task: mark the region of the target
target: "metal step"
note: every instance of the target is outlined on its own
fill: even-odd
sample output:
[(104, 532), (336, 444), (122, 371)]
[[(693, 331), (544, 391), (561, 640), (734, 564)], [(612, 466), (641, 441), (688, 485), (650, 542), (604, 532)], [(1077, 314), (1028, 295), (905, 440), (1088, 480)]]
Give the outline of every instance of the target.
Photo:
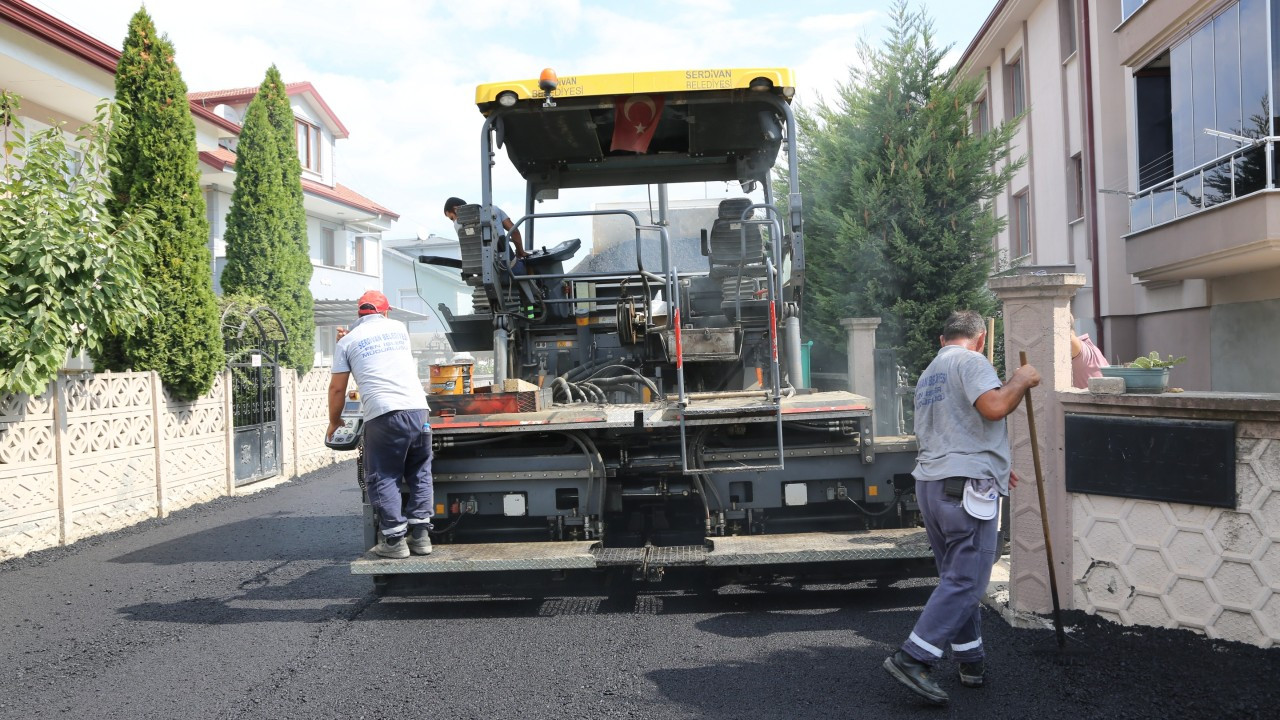
[(503, 543), (437, 545), (431, 555), (397, 559), (383, 559), (369, 552), (351, 564), (351, 574), (382, 575), (588, 569), (616, 567), (635, 567), (639, 568), (763, 566), (808, 563), (904, 559), (929, 559), (933, 557), (924, 529), (912, 528), (856, 532), (821, 532), (708, 538), (705, 545), (631, 548), (603, 548), (595, 541)]
[(431, 555), (397, 559), (382, 558), (369, 551), (351, 564), (351, 573), (367, 575), (542, 570), (593, 569), (598, 565), (590, 550), (599, 543), (595, 541), (567, 541), (561, 542), (490, 543), (436, 545)]
[(857, 532), (831, 533), (824, 532), (708, 538), (711, 548), (707, 555), (707, 566), (736, 566), (893, 559), (933, 558), (924, 529), (910, 528)]

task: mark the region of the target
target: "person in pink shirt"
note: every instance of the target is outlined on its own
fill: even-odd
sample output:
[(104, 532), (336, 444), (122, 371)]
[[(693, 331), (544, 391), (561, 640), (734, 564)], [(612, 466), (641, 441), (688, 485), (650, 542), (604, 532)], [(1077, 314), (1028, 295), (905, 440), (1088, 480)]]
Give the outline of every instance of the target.
[(1088, 334), (1080, 335), (1075, 334), (1075, 322), (1071, 317), (1071, 329), (1072, 383), (1075, 388), (1084, 389), (1088, 388), (1088, 379), (1092, 377), (1101, 377), (1100, 369), (1109, 365), (1102, 352), (1091, 340)]

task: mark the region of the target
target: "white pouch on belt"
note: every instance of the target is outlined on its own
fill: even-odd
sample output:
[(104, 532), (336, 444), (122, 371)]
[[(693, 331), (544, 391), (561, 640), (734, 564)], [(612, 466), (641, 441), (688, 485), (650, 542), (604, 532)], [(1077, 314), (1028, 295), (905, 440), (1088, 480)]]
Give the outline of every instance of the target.
[(977, 520), (989, 520), (995, 517), (998, 511), (999, 501), (999, 493), (995, 481), (971, 479), (966, 483), (962, 500), (962, 504), (966, 512)]

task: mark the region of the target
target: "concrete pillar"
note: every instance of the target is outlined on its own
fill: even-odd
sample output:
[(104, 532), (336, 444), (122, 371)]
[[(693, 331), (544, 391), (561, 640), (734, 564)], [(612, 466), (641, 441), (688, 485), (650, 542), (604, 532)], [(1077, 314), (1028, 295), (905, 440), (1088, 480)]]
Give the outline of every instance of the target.
[[(1042, 383), (1032, 394), (1055, 565), (1059, 601), (1063, 610), (1072, 607), (1072, 527), (1070, 499), (1065, 489), (1063, 410), (1055, 392), (1071, 388), (1070, 322), (1070, 300), (1085, 283), (1084, 274), (1021, 274), (991, 278), (988, 284), (1003, 304), (1006, 374), (1011, 374), (1019, 363), (1019, 351), (1026, 351), (1029, 362), (1042, 374)], [(1011, 494), (1012, 521), (1011, 532), (1010, 606), (1015, 610), (1042, 613), (1051, 612), (1048, 572), (1025, 402), (1008, 419), (1013, 467), (1022, 482)]]
[(851, 391), (866, 398), (874, 408), (875, 390), (875, 370), (874, 351), (876, 342), (875, 333), (881, 322), (881, 318), (846, 318), (840, 320), (840, 325), (847, 331), (847, 351), (848, 375)]

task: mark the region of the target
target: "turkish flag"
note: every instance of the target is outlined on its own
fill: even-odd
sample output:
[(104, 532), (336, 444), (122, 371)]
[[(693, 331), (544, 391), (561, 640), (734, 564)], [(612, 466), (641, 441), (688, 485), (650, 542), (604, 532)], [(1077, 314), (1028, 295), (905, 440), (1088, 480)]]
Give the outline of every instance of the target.
[(647, 152), (664, 107), (664, 99), (662, 95), (633, 94), (628, 96), (620, 96), (615, 99), (615, 124), (611, 144), (611, 151), (623, 150), (643, 154)]

